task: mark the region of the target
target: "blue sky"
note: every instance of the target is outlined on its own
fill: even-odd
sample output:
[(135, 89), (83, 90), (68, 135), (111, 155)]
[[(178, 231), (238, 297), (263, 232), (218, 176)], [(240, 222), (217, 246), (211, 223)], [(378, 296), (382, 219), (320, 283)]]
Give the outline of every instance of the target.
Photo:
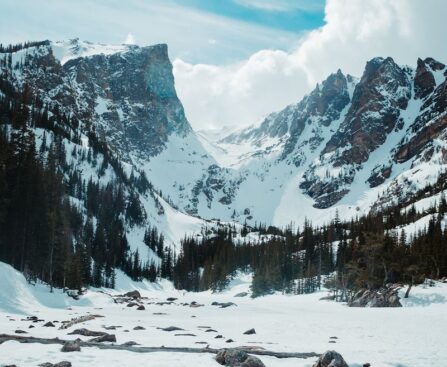
[(128, 34), (132, 34), (137, 44), (144, 45), (159, 43), (168, 43), (171, 59), (180, 58), (191, 63), (201, 63), (224, 64), (241, 60), (262, 49), (272, 49), (289, 50), (294, 48), (302, 33), (323, 25), (324, 9), (324, 0), (123, 0), (1, 0), (0, 25), (0, 43), (12, 43), (44, 39), (58, 40), (78, 37), (84, 40), (102, 43), (123, 43)]
[(275, 29), (298, 33), (319, 27), (323, 25), (324, 9), (324, 0), (268, 0), (176, 0), (177, 3), (212, 13), (239, 20)]

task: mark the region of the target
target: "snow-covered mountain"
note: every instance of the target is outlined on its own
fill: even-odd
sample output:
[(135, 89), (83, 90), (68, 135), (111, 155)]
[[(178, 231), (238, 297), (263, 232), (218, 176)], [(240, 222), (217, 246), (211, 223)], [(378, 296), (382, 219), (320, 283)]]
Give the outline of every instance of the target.
[(67, 42), (48, 42), (12, 53), (12, 64), (25, 64), (24, 70), (7, 76), (14, 85), (28, 84), (47, 103), (56, 105), (78, 122), (81, 133), (93, 129), (122, 163), (129, 174), (145, 174), (160, 199), (170, 208), (195, 222), (200, 220), (196, 217), (253, 223), (257, 221), (281, 226), (292, 222), (300, 224), (306, 217), (319, 224), (332, 219), (337, 210), (342, 218), (348, 218), (393, 201), (435, 181), (447, 163), (446, 128), (447, 83), (445, 65), (432, 59), (418, 60), (415, 68), (397, 65), (391, 58), (376, 58), (368, 62), (361, 78), (346, 75), (339, 69), (300, 101), (268, 116), (259, 125), (235, 132), (218, 141), (213, 133), (193, 132), (186, 118), (182, 105), (177, 96), (166, 45), (143, 47), (128, 45), (110, 46), (72, 40)]
[[(440, 172), (445, 170), (447, 162), (446, 147), (446, 118), (447, 86), (445, 65), (432, 59), (418, 60), (416, 69), (397, 65), (392, 58), (376, 58), (368, 62), (360, 79), (343, 74), (340, 70), (330, 76), (299, 102), (269, 116), (259, 125), (232, 134), (211, 145), (210, 151), (224, 167), (212, 170), (201, 182), (220, 181), (220, 185), (202, 185), (192, 195), (193, 199), (206, 195), (209, 206), (198, 211), (205, 216), (217, 215), (227, 219), (233, 218), (284, 225), (293, 221), (300, 223), (307, 217), (315, 222), (322, 223), (334, 217), (337, 210), (344, 219), (363, 213), (374, 207), (395, 201), (436, 180)], [(229, 201), (209, 200), (211, 196), (219, 198), (223, 193), (232, 193)]]
[[(110, 46), (80, 41), (76, 39), (65, 42), (40, 42), (6, 48), (0, 55), (2, 62), (0, 66), (0, 98), (19, 95), (27, 87), (39, 100), (39, 105), (49, 107), (50, 126), (55, 110), (63, 116), (66, 124), (49, 129), (33, 128), (37, 148), (47, 144), (47, 150), (58, 134), (66, 154), (64, 173), (68, 182), (72, 177), (81, 177), (84, 189), (89, 181), (105, 187), (115, 181), (125, 185), (124, 192), (127, 201), (135, 194), (144, 213), (144, 223), (140, 225), (128, 225), (126, 231), (132, 251), (139, 250), (144, 259), (155, 255), (142, 243), (147, 224), (158, 228), (168, 242), (178, 250), (182, 238), (187, 234), (200, 233), (203, 227), (214, 224), (184, 213), (168, 202), (163, 189), (174, 182), (171, 170), (187, 175), (192, 173), (188, 165), (208, 166), (216, 163), (205, 151), (190, 127), (175, 91), (172, 68), (165, 45), (142, 47), (126, 45)], [(84, 212), (87, 204), (74, 196), (69, 199)], [(141, 191), (137, 186), (147, 180), (150, 186)], [(7, 117), (3, 124), (11, 124)]]

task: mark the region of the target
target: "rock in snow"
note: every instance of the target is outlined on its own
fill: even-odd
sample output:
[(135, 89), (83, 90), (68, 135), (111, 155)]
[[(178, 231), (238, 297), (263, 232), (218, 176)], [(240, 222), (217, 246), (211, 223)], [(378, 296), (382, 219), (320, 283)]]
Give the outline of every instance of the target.
[(81, 351), (81, 349), (80, 344), (78, 340), (73, 340), (75, 341), (67, 341), (63, 346), (61, 350), (63, 352), (72, 352)]
[(217, 354), (215, 358), (219, 364), (231, 367), (265, 367), (262, 361), (258, 358), (253, 356), (249, 356), (245, 351), (238, 349), (221, 349)]
[(245, 335), (251, 335), (256, 334), (256, 332), (254, 328), (252, 328), (248, 330), (243, 333)]
[(326, 351), (325, 353), (321, 355), (313, 367), (349, 367), (343, 358), (338, 352), (334, 351)]
[(347, 304), (351, 307), (402, 307), (400, 302), (398, 292), (401, 286), (389, 285), (386, 287), (384, 287), (378, 290), (371, 290), (363, 289), (357, 292), (353, 297)]

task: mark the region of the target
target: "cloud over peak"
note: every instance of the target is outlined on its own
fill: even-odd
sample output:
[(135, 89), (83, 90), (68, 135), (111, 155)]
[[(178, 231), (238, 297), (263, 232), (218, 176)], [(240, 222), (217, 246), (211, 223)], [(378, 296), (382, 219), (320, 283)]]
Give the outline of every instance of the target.
[(224, 66), (218, 66), (199, 64), (194, 65), (175, 59), (174, 68), (178, 92), (185, 106), (187, 116), (195, 129), (217, 128), (224, 126), (236, 126), (243, 127), (258, 121), (267, 114), (297, 101), (314, 87), (316, 83), (324, 79), (331, 73), (341, 68), (344, 72), (360, 76), (367, 60), (377, 56), (391, 56), (400, 64), (415, 65), (417, 57), (432, 57), (447, 62), (447, 50), (443, 36), (447, 31), (447, 23), (444, 18), (447, 13), (447, 2), (434, 0), (421, 1), (417, 0), (380, 0), (368, 1), (346, 0), (328, 0), (325, 9), (325, 25), (306, 34), (298, 40), (298, 46), (291, 52), (268, 50), (259, 51), (244, 61)]

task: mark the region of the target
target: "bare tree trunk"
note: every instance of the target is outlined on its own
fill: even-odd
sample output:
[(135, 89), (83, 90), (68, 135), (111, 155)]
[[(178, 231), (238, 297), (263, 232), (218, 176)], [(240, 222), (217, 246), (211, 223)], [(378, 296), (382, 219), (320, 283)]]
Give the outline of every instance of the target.
[(412, 276), (410, 285), (409, 286), (405, 294), (404, 298), (408, 298), (412, 287), (414, 282), (414, 276)]
[[(108, 344), (104, 344), (96, 342), (79, 341), (80, 347), (94, 347), (107, 350), (121, 350), (139, 353), (168, 352), (191, 353), (206, 353), (217, 354), (220, 349), (208, 348), (168, 347), (145, 347), (143, 346), (139, 347), (124, 345)], [(277, 352), (266, 350), (251, 349), (250, 347), (240, 347), (239, 349), (253, 355), (270, 356), (281, 359), (286, 358), (308, 358), (317, 357), (321, 355), (313, 352)], [(57, 344), (63, 345), (68, 341), (57, 338), (49, 338), (27, 337), (14, 335), (0, 334), (0, 345), (5, 342), (10, 341), (16, 341), (22, 343)]]

